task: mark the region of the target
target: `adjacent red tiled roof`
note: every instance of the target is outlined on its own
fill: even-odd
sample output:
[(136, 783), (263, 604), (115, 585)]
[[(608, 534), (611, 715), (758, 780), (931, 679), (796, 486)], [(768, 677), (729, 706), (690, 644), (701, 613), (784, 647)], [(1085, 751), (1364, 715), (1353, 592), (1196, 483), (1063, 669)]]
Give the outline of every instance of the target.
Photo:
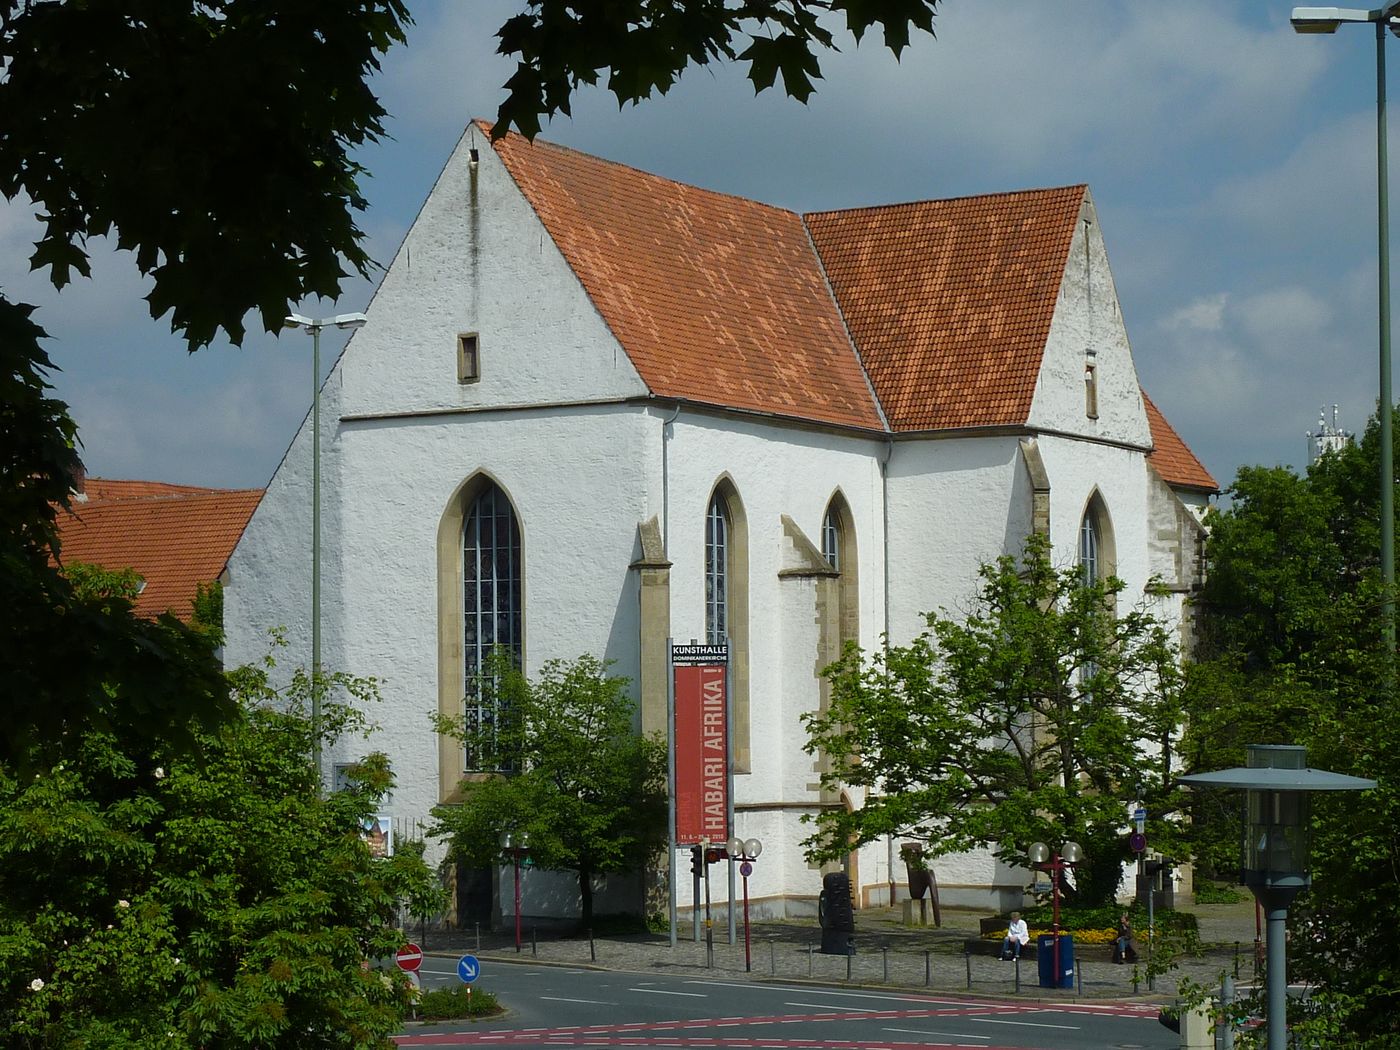
[(1147, 414), (1154, 448), (1148, 457), (1149, 463), (1168, 484), (1216, 492), (1219, 485), (1201, 462), (1191, 451), (1144, 391), (1142, 397)]
[(685, 185), (545, 142), (508, 134), (493, 145), (644, 381), (655, 395), (864, 428), (884, 429), (879, 413), (800, 217), (793, 212)]
[(1085, 189), (1078, 186), (811, 214), (804, 217), (848, 326), (891, 427), (897, 431), (1025, 424)]
[(63, 563), (85, 562), (111, 569), (133, 568), (147, 583), (134, 605), (139, 616), (154, 617), (167, 610), (188, 621), (197, 584), (213, 582), (219, 577), (261, 497), (263, 490), (222, 490), (148, 482), (88, 478), (85, 485), (86, 500), (73, 500), (70, 512), (58, 514)]

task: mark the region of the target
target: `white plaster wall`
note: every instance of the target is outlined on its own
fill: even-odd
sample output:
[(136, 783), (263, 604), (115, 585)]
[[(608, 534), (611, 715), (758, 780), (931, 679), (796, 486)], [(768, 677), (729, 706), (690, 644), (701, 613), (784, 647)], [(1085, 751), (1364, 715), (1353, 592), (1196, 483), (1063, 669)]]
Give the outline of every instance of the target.
[(638, 594), (636, 574), (628, 568), (636, 553), (637, 523), (653, 513), (642, 478), (643, 444), (650, 431), (636, 409), (604, 406), (533, 414), (487, 414), (469, 420), (424, 419), (394, 424), (350, 423), (342, 431), (346, 476), (340, 496), (348, 513), (339, 555), (347, 583), (336, 602), (335, 629), (326, 653), (327, 664), (381, 677), (384, 701), (378, 718), (381, 728), (370, 743), (392, 755), (398, 782), (394, 805), (397, 815), (425, 816), (438, 799), (438, 744), (429, 721), (438, 704), (437, 533), (441, 517), (463, 482), (484, 470), (499, 483), (514, 505), (522, 533), (525, 671), (533, 678), (548, 659), (571, 659), (585, 653), (616, 661), (615, 672), (637, 681)]
[(904, 645), (926, 628), (925, 613), (944, 609), (954, 614), (967, 608), (977, 591), (979, 566), (1005, 553), (1017, 553), (1031, 529), (1031, 491), (1016, 436), (896, 442), (889, 466), (889, 493), (891, 642)]
[[(751, 745), (755, 770), (735, 776), (736, 824), (742, 837), (761, 837), (766, 849), (750, 881), (750, 895), (759, 898), (781, 893), (817, 895), (821, 875), (805, 861), (800, 843), (811, 831), (792, 806), (817, 802), (812, 759), (800, 750), (806, 736), (797, 716), (817, 708), (819, 693), (814, 674), (816, 635), (811, 581), (778, 580), (786, 544), (780, 516), (787, 513), (815, 543), (829, 501), (838, 487), (850, 507), (860, 563), (860, 641), (867, 649), (877, 644), (882, 629), (883, 585), (879, 462), (885, 447), (883, 440), (771, 425), (759, 420), (727, 418), (687, 409), (677, 418), (669, 444), (672, 635), (679, 641), (704, 638), (704, 518), (715, 484), (727, 475), (742, 501), (748, 527)], [(689, 903), (689, 878), (681, 886), (681, 904)]]
[[(1151, 446), (1150, 430), (1102, 234), (1091, 198), (1088, 194), (1072, 241), (1028, 420), (1032, 428), (1079, 434), (1104, 440), (1127, 443), (1145, 449)], [(1092, 420), (1086, 415), (1085, 372), (1088, 350), (1094, 350), (1098, 395), (1098, 418)]]
[[(344, 354), (346, 415), (604, 399), (646, 394), (645, 386), (532, 209), (483, 135), (470, 128), (459, 142), (389, 268), (368, 309), (369, 322), (356, 336), (354, 351)], [(457, 383), (456, 336), (474, 330), (480, 337), (481, 380), (476, 383)], [(473, 169), (467, 155), (474, 141), (480, 162)]]

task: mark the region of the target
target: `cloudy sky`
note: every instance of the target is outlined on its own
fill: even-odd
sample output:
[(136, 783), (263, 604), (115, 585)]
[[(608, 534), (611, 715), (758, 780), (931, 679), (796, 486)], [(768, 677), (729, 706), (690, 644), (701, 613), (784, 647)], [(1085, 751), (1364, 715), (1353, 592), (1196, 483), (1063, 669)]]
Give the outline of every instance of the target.
[[(1298, 37), (1289, 28), (1287, 0), (1178, 0), (1170, 4), (1125, 4), (1118, 0), (945, 0), (936, 39), (920, 38), (899, 63), (872, 41), (823, 58), (824, 82), (806, 107), (772, 91), (756, 98), (738, 68), (691, 70), (670, 96), (621, 111), (603, 90), (582, 92), (572, 117), (547, 126), (544, 137), (680, 180), (803, 211), (1087, 182), (1094, 192), (1142, 384), (1224, 485), (1241, 463), (1302, 463), (1322, 405), (1339, 404), (1342, 426), (1360, 430), (1376, 399), (1375, 89), (1374, 38), (1368, 26), (1347, 26), (1335, 36)], [(11, 298), (37, 303), (59, 373), (54, 384), (78, 421), (90, 474), (223, 486), (262, 486), (269, 480), (310, 402), (310, 345), (306, 335), (251, 336), (241, 348), (217, 345), (193, 355), (145, 310), (145, 285), (126, 256), (97, 245), (93, 278), (57, 294), (25, 270), (29, 242), (39, 235), (31, 209), (0, 203), (0, 285)], [(493, 115), (511, 66), (494, 54), (494, 29), (521, 6), (519, 0), (413, 0), (409, 44), (389, 54), (376, 86), (390, 112), (392, 140), (366, 152), (371, 210), (361, 220), (377, 260), (391, 256), (469, 118)], [(362, 309), (373, 286), (357, 281), (337, 303), (305, 303), (305, 313)], [(1400, 80), (1400, 42), (1391, 41), (1392, 63)], [(337, 347), (322, 343), (327, 368)]]

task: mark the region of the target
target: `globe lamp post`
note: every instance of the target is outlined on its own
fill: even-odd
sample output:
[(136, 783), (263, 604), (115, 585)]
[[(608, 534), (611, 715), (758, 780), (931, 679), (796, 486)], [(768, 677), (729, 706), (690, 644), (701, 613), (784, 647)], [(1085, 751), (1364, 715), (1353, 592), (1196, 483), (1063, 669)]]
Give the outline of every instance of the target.
[(1247, 766), (1179, 777), (1179, 783), (1193, 787), (1231, 788), (1245, 791), (1241, 881), (1251, 889), (1267, 917), (1266, 964), (1268, 1050), (1285, 1050), (1287, 1043), (1286, 923), (1288, 907), (1299, 892), (1312, 883), (1308, 870), (1310, 793), (1316, 791), (1363, 790), (1377, 786), (1373, 780), (1307, 768), (1305, 747), (1292, 745), (1248, 745)]
[(521, 950), (522, 940), (521, 899), (521, 863), (527, 858), (530, 851), (529, 835), (525, 832), (518, 833), (508, 830), (501, 833), (498, 840), (502, 854), (511, 860), (514, 877), (514, 925), (515, 947), (518, 954)]
[(1027, 850), (1028, 860), (1036, 869), (1050, 872), (1052, 891), (1054, 987), (1060, 986), (1060, 929), (1059, 920), (1062, 871), (1083, 861), (1083, 849), (1077, 842), (1067, 841), (1054, 853), (1045, 843), (1036, 841)]
[(746, 971), (751, 971), (751, 939), (750, 930), (748, 880), (753, 870), (753, 862), (762, 854), (763, 844), (757, 837), (744, 840), (735, 837), (728, 840), (726, 844), (726, 851), (730, 859), (740, 859), (739, 871), (743, 884), (743, 915)]

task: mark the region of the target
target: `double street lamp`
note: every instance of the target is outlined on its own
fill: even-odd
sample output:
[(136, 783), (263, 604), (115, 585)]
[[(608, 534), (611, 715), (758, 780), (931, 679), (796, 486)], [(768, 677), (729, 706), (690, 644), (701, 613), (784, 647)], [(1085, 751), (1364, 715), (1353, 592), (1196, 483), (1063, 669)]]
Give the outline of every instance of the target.
[(726, 852), (731, 861), (740, 860), (739, 871), (743, 884), (743, 912), (746, 971), (751, 971), (751, 938), (750, 933), (748, 880), (752, 872), (752, 863), (762, 854), (763, 844), (758, 838), (741, 839), (736, 836), (726, 842)]
[(1060, 928), (1059, 921), (1062, 873), (1083, 861), (1083, 849), (1076, 841), (1065, 841), (1058, 851), (1053, 852), (1045, 843), (1037, 841), (1030, 845), (1027, 852), (1028, 861), (1036, 868), (1050, 873), (1052, 890), (1053, 940), (1053, 972), (1052, 987), (1064, 987), (1060, 963)]
[(322, 783), (320, 719), (321, 695), (321, 636), (320, 565), (321, 529), (320, 520), (320, 333), (324, 328), (355, 329), (363, 326), (368, 320), (363, 313), (348, 313), (317, 319), (294, 313), (285, 318), (283, 328), (300, 328), (310, 332), (313, 343), (312, 456), (312, 543), (311, 622), (312, 631), (311, 682), (312, 757), (319, 795)]
[(529, 836), (527, 832), (515, 832), (508, 830), (501, 833), (498, 840), (502, 854), (511, 860), (514, 873), (514, 923), (515, 945), (518, 954), (521, 950), (522, 939), (521, 898), (521, 863), (528, 858), (530, 850)]
[(1353, 9), (1333, 7), (1295, 7), (1290, 19), (1295, 32), (1302, 34), (1333, 34), (1344, 23), (1374, 23), (1376, 42), (1377, 113), (1378, 252), (1379, 270), (1379, 400), (1378, 404), (1380, 504), (1380, 557), (1384, 587), (1382, 615), (1383, 637), (1387, 653), (1394, 654), (1396, 647), (1395, 609), (1394, 488), (1392, 420), (1393, 403), (1391, 370), (1388, 173), (1386, 118), (1385, 39), (1387, 29), (1400, 35), (1400, 25), (1396, 16), (1400, 8), (1400, 0), (1392, 0), (1375, 9)]

